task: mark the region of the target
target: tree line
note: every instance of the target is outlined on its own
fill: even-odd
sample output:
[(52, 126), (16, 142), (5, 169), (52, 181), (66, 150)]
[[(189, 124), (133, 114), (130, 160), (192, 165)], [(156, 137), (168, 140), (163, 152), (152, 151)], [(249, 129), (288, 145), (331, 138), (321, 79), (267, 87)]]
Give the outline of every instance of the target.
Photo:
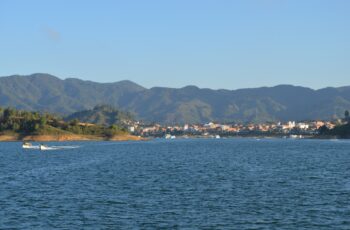
[(69, 132), (75, 134), (108, 136), (108, 137), (128, 132), (124, 129), (117, 125), (106, 126), (81, 123), (80, 121), (76, 119), (69, 121), (65, 121), (59, 116), (47, 113), (43, 113), (28, 111), (19, 110), (12, 108), (0, 108), (0, 132), (13, 132), (26, 135), (31, 134), (61, 134)]
[(344, 114), (343, 123), (343, 124), (335, 126), (334, 128), (330, 129), (326, 126), (323, 126), (319, 128), (319, 135), (324, 136), (336, 136), (342, 138), (350, 138), (350, 114), (348, 110), (346, 110)]

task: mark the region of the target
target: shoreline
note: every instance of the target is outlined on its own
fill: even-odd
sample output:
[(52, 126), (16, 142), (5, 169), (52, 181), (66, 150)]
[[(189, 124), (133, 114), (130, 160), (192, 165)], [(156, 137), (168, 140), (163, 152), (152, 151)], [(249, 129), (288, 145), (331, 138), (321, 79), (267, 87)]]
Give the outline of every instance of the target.
[[(79, 141), (143, 141), (155, 139), (166, 139), (159, 137), (142, 137), (129, 134), (123, 135), (118, 135), (111, 137), (100, 136), (88, 135), (68, 134), (60, 135), (31, 135), (9, 134), (0, 134), (0, 142), (21, 142), (25, 141), (40, 142), (50, 142)], [(338, 139), (350, 139), (350, 138), (342, 138), (334, 136), (306, 136), (293, 138), (289, 137), (279, 136), (260, 136), (223, 136), (218, 139), (234, 139), (238, 138), (257, 139), (290, 139), (294, 140), (307, 139), (331, 140)], [(181, 136), (177, 136), (176, 139), (217, 139), (213, 137), (203, 136), (186, 136), (188, 137)]]
[[(294, 137), (274, 136), (223, 136), (219, 138), (204, 136), (186, 136), (188, 137), (181, 136), (177, 136), (174, 139), (182, 140), (191, 139), (213, 139), (211, 140), (218, 139), (255, 139), (259, 140), (268, 139), (273, 139), (292, 140), (350, 140), (350, 138), (344, 138), (333, 136), (312, 136)], [(173, 139), (167, 139), (163, 137), (149, 137), (145, 138), (148, 140), (157, 139), (170, 140), (168, 141), (173, 140)]]
[(146, 138), (135, 136), (129, 134), (125, 135), (118, 135), (111, 137), (98, 136), (90, 135), (64, 134), (66, 135), (30, 135), (10, 134), (1, 134), (0, 137), (0, 142), (21, 142), (26, 141), (45, 142), (58, 141), (56, 142), (67, 141), (142, 141), (147, 140)]

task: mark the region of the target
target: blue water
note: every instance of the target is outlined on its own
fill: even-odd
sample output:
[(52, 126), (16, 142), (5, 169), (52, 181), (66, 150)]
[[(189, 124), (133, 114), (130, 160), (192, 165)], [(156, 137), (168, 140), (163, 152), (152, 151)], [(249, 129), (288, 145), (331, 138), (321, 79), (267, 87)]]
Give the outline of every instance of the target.
[(21, 143), (0, 143), (0, 228), (45, 229), (57, 228), (62, 229), (350, 229), (350, 141), (308, 140), (297, 140), (213, 139), (211, 140), (157, 140), (145, 142), (70, 142), (52, 143), (48, 145), (76, 145), (81, 147), (74, 149), (64, 149), (51, 151), (27, 150), (21, 149)]

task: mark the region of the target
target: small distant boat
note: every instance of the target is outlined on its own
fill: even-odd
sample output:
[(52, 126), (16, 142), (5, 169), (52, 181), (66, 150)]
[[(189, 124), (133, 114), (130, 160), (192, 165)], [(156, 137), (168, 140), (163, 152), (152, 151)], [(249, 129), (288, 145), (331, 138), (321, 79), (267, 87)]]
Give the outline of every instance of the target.
[(28, 142), (23, 142), (22, 147), (22, 148), (27, 149), (35, 149), (44, 151), (47, 150), (51, 150), (68, 149), (73, 149), (81, 147), (79, 146), (50, 146), (43, 144), (36, 145), (32, 145), (32, 143)]
[(175, 135), (167, 134), (165, 135), (165, 139), (176, 139), (176, 136)]
[(22, 147), (22, 148), (26, 149), (33, 148), (33, 147), (32, 143), (28, 142), (23, 142)]
[(215, 137), (216, 139), (220, 139), (221, 138), (220, 135), (216, 135)]
[(39, 147), (40, 150), (48, 150), (51, 148), (46, 145), (40, 144)]
[(38, 149), (41, 147), (37, 145), (32, 145), (32, 143), (28, 142), (23, 142), (22, 147), (24, 149)]

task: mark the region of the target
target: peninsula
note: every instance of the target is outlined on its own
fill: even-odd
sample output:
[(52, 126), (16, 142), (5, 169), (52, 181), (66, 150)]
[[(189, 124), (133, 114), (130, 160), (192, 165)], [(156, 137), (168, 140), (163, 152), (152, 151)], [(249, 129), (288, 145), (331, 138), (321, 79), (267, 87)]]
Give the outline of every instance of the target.
[(108, 126), (82, 122), (77, 119), (74, 119), (70, 121), (66, 121), (60, 117), (52, 114), (18, 110), (11, 108), (0, 108), (0, 141), (67, 141), (90, 140), (109, 140), (114, 141), (137, 140), (141, 140), (142, 138), (129, 134), (126, 129), (118, 125), (110, 125)]

